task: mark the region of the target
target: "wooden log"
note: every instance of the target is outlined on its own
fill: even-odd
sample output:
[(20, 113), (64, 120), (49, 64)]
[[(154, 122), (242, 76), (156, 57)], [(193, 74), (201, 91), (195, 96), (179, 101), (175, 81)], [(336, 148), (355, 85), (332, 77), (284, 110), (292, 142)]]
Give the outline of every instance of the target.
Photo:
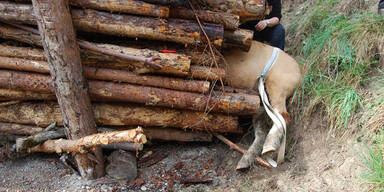
[[(92, 107), (88, 93), (88, 86), (83, 71), (81, 63), (79, 48), (76, 41), (75, 33), (69, 8), (68, 1), (64, 0), (51, 1), (49, 0), (32, 0), (33, 6), (33, 11), (36, 18), (39, 30), (42, 38), (42, 42), (47, 60), (50, 66), (50, 73), (53, 80), (53, 85), (63, 119), (65, 129), (69, 139), (78, 139), (81, 137), (95, 133), (97, 133), (96, 125), (92, 111)], [(87, 178), (97, 178), (104, 175), (104, 159), (100, 148), (96, 147), (91, 152), (95, 157), (96, 161), (92, 161), (87, 154), (75, 154), (74, 158), (81, 176)]]
[[(97, 44), (93, 43), (94, 46), (107, 50), (115, 51), (123, 54), (141, 57), (155, 57), (159, 58), (159, 62), (163, 69), (158, 70), (159, 72), (172, 74), (174, 73), (178, 74), (188, 72), (189, 70), (191, 60), (187, 56), (180, 54), (170, 54), (160, 53), (157, 51), (145, 49), (137, 49), (118, 46), (106, 44)], [(107, 66), (111, 65), (117, 67), (115, 66), (125, 67), (138, 73), (145, 73), (149, 72), (154, 71), (153, 66), (148, 66), (145, 62), (141, 62), (119, 58), (114, 56), (99, 53), (86, 49), (81, 49), (81, 53), (83, 63), (90, 65), (97, 63), (104, 63), (98, 66)], [(11, 39), (26, 43), (33, 45), (42, 46), (41, 40), (40, 36), (30, 32), (7, 25), (0, 24), (0, 37), (7, 39)], [(33, 53), (39, 54), (35, 50)], [(15, 55), (7, 53), (10, 56)], [(5, 53), (2, 54), (6, 57)], [(24, 55), (28, 55), (26, 52)]]
[(223, 48), (228, 48), (230, 49), (235, 48), (239, 48), (244, 51), (248, 52), (250, 49), (252, 44), (253, 36), (253, 31), (244, 29), (238, 29), (234, 31), (232, 31), (226, 30), (224, 33), (224, 37)]
[[(212, 135), (208, 133), (197, 131), (182, 130), (180, 129), (164, 127), (144, 127), (144, 133), (147, 138), (155, 140), (171, 141), (188, 142), (212, 142)], [(26, 125), (11, 123), (0, 123), (0, 132), (9, 134), (22, 135), (32, 135), (37, 134), (43, 131), (43, 128), (36, 126)], [(97, 132), (105, 132), (109, 131), (122, 130), (133, 129), (138, 126), (134, 126), (130, 127), (99, 128)], [(65, 138), (64, 129), (61, 127), (53, 131), (56, 131), (63, 134), (59, 138)], [(112, 147), (114, 146), (106, 146), (106, 148)], [(127, 146), (123, 144), (122, 147)], [(52, 137), (48, 139), (53, 139)]]
[(187, 5), (188, 1), (186, 0), (142, 0), (149, 3), (158, 4), (165, 5), (178, 6)]
[(32, 135), (39, 132), (43, 131), (43, 128), (34, 126), (26, 125), (19, 124), (5, 123), (0, 122), (0, 132), (8, 134), (25, 135)]
[(20, 90), (4, 89), (0, 89), (0, 97), (9, 100), (56, 100), (56, 96), (54, 94), (48, 93), (40, 93), (29, 91)]
[(210, 80), (215, 81), (213, 80), (218, 80), (226, 78), (225, 77), (225, 69), (221, 68), (209, 67), (193, 65), (191, 65), (190, 72), (187, 76), (188, 76), (195, 79)]
[(241, 23), (243, 23), (250, 20), (261, 20), (265, 15), (269, 14), (270, 9), (267, 9), (265, 1), (259, 0), (250, 1), (236, 0), (204, 0), (205, 3), (209, 5), (209, 9), (211, 10), (232, 13), (240, 16)]
[(140, 144), (129, 142), (122, 142), (120, 143), (102, 144), (100, 146), (101, 148), (106, 149), (111, 149), (115, 150), (120, 149), (128, 151), (142, 151), (144, 146), (142, 145), (144, 144)]
[[(88, 10), (72, 9), (71, 13), (73, 22), (77, 30), (88, 32), (130, 37), (135, 38), (140, 38), (158, 40), (174, 42), (184, 44), (194, 44), (201, 45), (205, 43), (206, 39), (202, 33), (199, 25), (195, 21), (176, 19), (166, 19), (141, 17), (130, 15), (124, 15), (114, 14), (92, 10)], [(32, 12), (32, 6), (25, 4), (18, 4), (7, 2), (0, 2), (0, 20), (5, 20), (11, 22), (18, 22), (30, 24), (36, 24)], [(210, 40), (217, 46), (221, 46), (223, 39), (223, 35), (224, 31), (221, 25), (205, 23), (204, 28), (207, 33)], [(11, 9), (6, 8), (11, 6)]]
[(106, 0), (102, 1), (96, 0), (71, 0), (68, 2), (72, 5), (87, 8), (110, 11), (115, 12), (121, 12), (136, 15), (143, 15), (148, 16), (165, 18), (169, 16), (169, 8), (165, 6), (147, 3), (142, 1), (134, 0)]
[(71, 152), (78, 153), (87, 153), (90, 149), (102, 144), (107, 145), (105, 144), (124, 142), (134, 142), (140, 144), (145, 144), (147, 140), (141, 128), (131, 130), (119, 131), (95, 134), (72, 140), (61, 139), (57, 140), (49, 140), (44, 142), (44, 143), (31, 148), (29, 148), (28, 152), (34, 152), (61, 153), (65, 152), (67, 153)]
[[(207, 10), (196, 10), (196, 14), (197, 14), (200, 20), (205, 22), (219, 24), (223, 25), (225, 29), (228, 29), (233, 30), (237, 29), (240, 23), (240, 19), (238, 15), (236, 15), (224, 12), (215, 12)], [(177, 18), (195, 20), (195, 17), (194, 12), (190, 9), (183, 7), (179, 7), (175, 8), (172, 8), (170, 12), (170, 17)]]
[[(4, 45), (0, 44), (0, 56), (6, 57), (25, 58), (23, 59), (39, 60), (41, 61), (46, 60), (46, 59), (44, 55), (44, 51), (41, 49), (32, 48), (28, 47), (19, 47)], [(2, 60), (3, 59), (0, 59), (0, 63)]]
[[(127, 104), (107, 104), (95, 103), (93, 106), (93, 110), (96, 122), (99, 126), (134, 126), (138, 125), (145, 126), (168, 127), (173, 127), (178, 128), (211, 131), (218, 132), (239, 133), (243, 132), (238, 127), (237, 117), (219, 114), (208, 114), (201, 112), (197, 112), (182, 110), (178, 110), (162, 108), (140, 106)], [(53, 122), (57, 122), (57, 126), (63, 126), (62, 118), (60, 113), (60, 109), (57, 103), (53, 102), (26, 102), (4, 107), (0, 107), (0, 122), (25, 124), (28, 125), (47, 126)]]
[[(259, 97), (257, 96), (242, 94), (229, 94), (215, 93), (208, 95), (164, 89), (124, 84), (100, 81), (89, 81), (89, 93), (93, 101), (115, 101), (139, 103), (154, 106), (159, 106), (182, 109), (188, 109), (198, 111), (208, 111), (236, 114), (253, 114), (259, 109)], [(20, 90), (24, 90), (45, 93), (53, 93), (53, 89), (50, 83), (50, 77), (42, 74), (0, 70), (0, 88), (7, 89), (5, 88)]]
[[(210, 86), (210, 82), (206, 81), (189, 80), (177, 78), (165, 77), (146, 75), (137, 75), (131, 72), (123, 70), (112, 69), (102, 68), (86, 67), (84, 68), (87, 79), (91, 79), (120, 82), (124, 82), (134, 84), (178, 90), (183, 91), (204, 93), (208, 92)], [(24, 59), (5, 57), (0, 57), (0, 68), (24, 71), (43, 73), (49, 73), (49, 64), (44, 61), (36, 61)], [(20, 56), (27, 55), (27, 52), (17, 55)], [(12, 50), (17, 48), (11, 47)], [(0, 54), (1, 56), (1, 49)]]
[[(11, 39), (25, 43), (32, 45), (38, 46), (42, 47), (42, 43), (40, 35), (37, 35), (31, 32), (30, 32), (12, 27), (11, 26), (0, 23), (0, 37), (6, 39)], [(0, 4), (1, 6), (1, 1)]]
[(171, 74), (176, 73), (176, 74), (188, 72), (190, 68), (191, 61), (187, 55), (171, 53), (173, 54), (161, 53), (158, 51), (147, 49), (139, 49), (120, 46), (108, 44), (94, 44), (98, 47), (106, 49), (111, 50), (129, 55), (148, 57), (154, 56), (159, 58), (160, 62), (159, 63), (162, 67), (161, 69), (157, 70), (147, 66), (142, 62), (137, 62), (135, 61), (131, 62), (122, 60), (115, 57), (109, 56), (103, 54), (92, 52), (83, 52), (82, 56), (83, 58), (84, 64), (105, 67), (110, 65), (120, 67), (126, 67), (131, 70), (137, 73), (147, 73), (155, 71), (159, 73), (166, 73)]
[[(136, 15), (140, 15), (156, 17), (167, 18), (169, 15), (169, 7), (165, 6), (147, 3), (143, 1), (137, 0), (105, 0), (101, 1), (95, 0), (70, 0), (68, 4), (75, 6), (99, 10), (103, 10), (111, 12), (121, 12)], [(17, 1), (26, 2), (32, 0), (15, 0)]]

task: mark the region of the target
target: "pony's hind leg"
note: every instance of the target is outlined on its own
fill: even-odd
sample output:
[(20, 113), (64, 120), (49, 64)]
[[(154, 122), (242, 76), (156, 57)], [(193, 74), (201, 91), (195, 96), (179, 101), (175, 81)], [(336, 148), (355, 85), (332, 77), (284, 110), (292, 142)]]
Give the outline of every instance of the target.
[(240, 161), (238, 163), (236, 169), (238, 170), (247, 168), (251, 166), (255, 161), (256, 157), (257, 157), (261, 154), (262, 148), (266, 134), (264, 127), (263, 129), (263, 124), (260, 119), (256, 118), (260, 116), (254, 114), (253, 119), (253, 125), (255, 136), (253, 143), (251, 145), (247, 151), (242, 157)]

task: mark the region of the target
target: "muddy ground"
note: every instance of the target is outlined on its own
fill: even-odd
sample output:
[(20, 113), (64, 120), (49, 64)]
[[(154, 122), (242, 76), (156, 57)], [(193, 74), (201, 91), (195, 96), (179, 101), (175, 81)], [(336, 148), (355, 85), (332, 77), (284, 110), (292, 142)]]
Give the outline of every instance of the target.
[[(321, 115), (315, 115), (310, 122), (300, 126), (289, 126), (289, 132), (286, 162), (277, 168), (272, 170), (257, 165), (249, 170), (240, 172), (235, 170), (236, 164), (241, 157), (240, 153), (232, 150), (226, 145), (217, 140), (211, 143), (154, 143), (146, 148), (141, 154), (152, 154), (154, 162), (141, 164), (138, 173), (138, 178), (133, 182), (111, 180), (107, 178), (91, 181), (80, 178), (77, 174), (62, 163), (57, 155), (35, 154), (0, 163), (0, 191), (192, 191), (303, 191), (366, 191), (365, 186), (359, 178), (363, 170), (361, 161), (358, 153), (362, 145), (355, 139), (340, 141), (330, 137), (327, 141), (328, 133), (327, 129), (321, 120)], [(236, 137), (228, 137), (245, 148), (250, 144), (252, 137), (252, 131), (247, 134)], [(205, 182), (197, 184), (196, 181)]]

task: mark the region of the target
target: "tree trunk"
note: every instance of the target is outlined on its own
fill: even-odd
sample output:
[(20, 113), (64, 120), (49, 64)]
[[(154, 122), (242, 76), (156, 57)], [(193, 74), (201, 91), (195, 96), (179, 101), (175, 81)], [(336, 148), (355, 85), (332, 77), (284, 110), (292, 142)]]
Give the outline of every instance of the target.
[[(216, 12), (205, 10), (196, 10), (196, 14), (197, 14), (200, 20), (205, 22), (219, 24), (223, 25), (225, 29), (229, 29), (233, 30), (237, 29), (240, 23), (240, 19), (238, 15), (236, 15), (224, 12)], [(177, 7), (179, 8), (171, 8), (170, 15), (170, 17), (177, 18), (193, 20), (195, 20), (195, 15), (192, 9), (190, 9), (182, 7)]]
[[(144, 133), (147, 138), (157, 140), (169, 141), (190, 142), (212, 142), (212, 135), (208, 133), (196, 131), (183, 130), (174, 128), (160, 127), (144, 127)], [(24, 135), (33, 135), (42, 132), (43, 128), (35, 126), (18, 124), (10, 123), (0, 123), (0, 131), (7, 134)], [(113, 128), (99, 128), (97, 132), (104, 132), (117, 130), (121, 130), (134, 129), (134, 127), (117, 127)], [(66, 138), (63, 128), (58, 128), (55, 132), (62, 133), (61, 138)], [(49, 138), (52, 139), (54, 138)]]
[(143, 132), (142, 128), (135, 129), (122, 131), (116, 131), (112, 132), (100, 133), (95, 134), (86, 136), (78, 139), (66, 140), (67, 139), (50, 140), (46, 141), (42, 144), (33, 147), (28, 149), (28, 152), (34, 152), (61, 153), (65, 152), (67, 153), (72, 152), (76, 153), (85, 154), (93, 148), (99, 145), (106, 145), (111, 143), (128, 142), (134, 142), (140, 144), (145, 144), (147, 140)]
[(224, 37), (223, 48), (225, 48), (232, 49), (237, 47), (244, 51), (248, 52), (250, 49), (252, 44), (253, 36), (253, 31), (244, 29), (237, 29), (239, 30), (232, 31), (226, 30), (224, 33)]
[[(226, 94), (215, 92), (210, 95), (206, 95), (194, 93), (149, 87), (100, 81), (89, 81), (89, 93), (93, 101), (115, 101), (139, 103), (154, 106), (159, 106), (182, 109), (188, 109), (198, 111), (208, 111), (236, 114), (252, 114), (256, 112), (260, 105), (258, 96), (243, 94)], [(50, 77), (42, 74), (0, 70), (0, 88), (6, 88), (20, 90), (24, 90), (45, 93), (53, 93), (53, 89), (50, 84)]]
[[(122, 70), (102, 68), (84, 67), (87, 79), (103, 80), (108, 81), (123, 82), (140, 85), (172, 89), (176, 90), (192, 92), (207, 93), (210, 87), (210, 82), (206, 81), (189, 80), (178, 78), (165, 77), (146, 75), (137, 75), (131, 72)], [(5, 57), (0, 57), (0, 68), (24, 71), (43, 73), (49, 73), (49, 64), (44, 61), (36, 61), (24, 59)], [(26, 52), (25, 54), (20, 54), (16, 56), (23, 56), (30, 52)], [(0, 49), (0, 55), (2, 54)]]
[(216, 80), (220, 80), (220, 79), (224, 80), (226, 71), (222, 68), (208, 67), (203, 66), (191, 65), (190, 72), (187, 76), (188, 76), (195, 79), (210, 80), (214, 81)]
[(165, 18), (169, 16), (169, 8), (165, 6), (158, 5), (146, 3), (138, 0), (106, 0), (102, 1), (98, 0), (70, 0), (70, 4), (76, 6), (87, 8), (117, 12), (121, 12), (136, 15), (141, 15), (157, 17)]
[[(93, 110), (96, 122), (99, 126), (135, 126), (139, 125), (144, 126), (172, 127), (184, 129), (188, 128), (189, 129), (211, 131), (218, 132), (239, 133), (243, 132), (238, 127), (237, 118), (232, 116), (217, 114), (208, 114), (201, 112), (196, 112), (184, 110), (178, 110), (152, 107), (148, 107), (126, 104), (95, 104), (93, 106)], [(63, 124), (59, 106), (54, 102), (47, 102), (35, 103), (27, 102), (25, 103), (20, 103), (4, 107), (0, 107), (0, 122), (11, 123), (15, 123), (33, 125), (44, 127), (49, 125), (53, 122), (57, 122), (57, 126), (62, 126)]]
[[(140, 38), (167, 41), (185, 44), (193, 44), (202, 45), (207, 42), (199, 26), (195, 21), (176, 19), (165, 19), (141, 17), (130, 15), (124, 15), (114, 14), (92, 10), (71, 9), (73, 23), (77, 30), (88, 32), (130, 37), (135, 38)], [(35, 19), (32, 13), (32, 6), (24, 4), (18, 4), (7, 2), (0, 2), (0, 20), (5, 20), (9, 22), (18, 22), (30, 24), (36, 24)], [(224, 31), (222, 26), (215, 24), (205, 23), (204, 28), (210, 40), (217, 46), (221, 46), (223, 39), (223, 35)], [(6, 7), (12, 7), (10, 9)]]
[[(79, 50), (77, 43), (67, 0), (59, 0), (55, 1), (45, 0), (32, 0), (34, 13), (37, 21), (48, 63), (50, 64), (50, 71), (55, 91), (63, 118), (64, 126), (69, 139), (76, 139), (90, 134), (97, 133), (96, 124), (91, 109), (92, 107), (88, 93), (87, 83), (82, 69)], [(100, 148), (96, 148), (92, 151), (95, 155), (97, 163), (90, 160), (87, 154), (78, 154), (74, 156), (78, 168), (81, 176), (88, 178), (97, 178), (104, 175), (104, 159)]]

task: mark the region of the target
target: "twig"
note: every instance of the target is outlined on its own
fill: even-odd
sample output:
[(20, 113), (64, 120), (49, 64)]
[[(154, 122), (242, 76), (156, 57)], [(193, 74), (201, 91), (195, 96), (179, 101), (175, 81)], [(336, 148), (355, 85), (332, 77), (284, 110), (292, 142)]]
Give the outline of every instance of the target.
[[(118, 52), (103, 48), (98, 47), (93, 43), (83, 40), (77, 39), (77, 41), (80, 47), (86, 49), (108, 55), (120, 58), (125, 60), (143, 62), (153, 68), (157, 70), (162, 68), (162, 65), (158, 64), (156, 61), (162, 59), (158, 56), (154, 56), (146, 58), (146, 57), (131, 55), (123, 54)], [(10, 23), (6, 23), (13, 26), (24, 30), (35, 34), (39, 34), (39, 31), (31, 27), (26, 26), (17, 24)]]
[[(208, 46), (209, 46), (210, 54), (212, 55), (213, 61), (216, 67), (219, 68), (217, 61), (216, 61), (214, 52), (209, 38), (207, 34), (206, 33), (206, 32), (201, 23), (197, 13), (196, 14), (196, 9), (195, 11), (194, 7), (190, 1), (188, 0), (188, 2), (191, 8), (198, 23), (204, 35), (207, 40)], [(222, 79), (221, 78), (219, 79), (221, 83), (223, 88), (224, 88), (224, 84)]]
[[(243, 154), (245, 154), (247, 151), (244, 149), (240, 147), (223, 136), (219, 134), (214, 134), (217, 138), (225, 143), (231, 147), (229, 148), (232, 148)], [(273, 168), (270, 164), (260, 157), (255, 157), (256, 161), (259, 165), (269, 168), (273, 169), (271, 168)]]

